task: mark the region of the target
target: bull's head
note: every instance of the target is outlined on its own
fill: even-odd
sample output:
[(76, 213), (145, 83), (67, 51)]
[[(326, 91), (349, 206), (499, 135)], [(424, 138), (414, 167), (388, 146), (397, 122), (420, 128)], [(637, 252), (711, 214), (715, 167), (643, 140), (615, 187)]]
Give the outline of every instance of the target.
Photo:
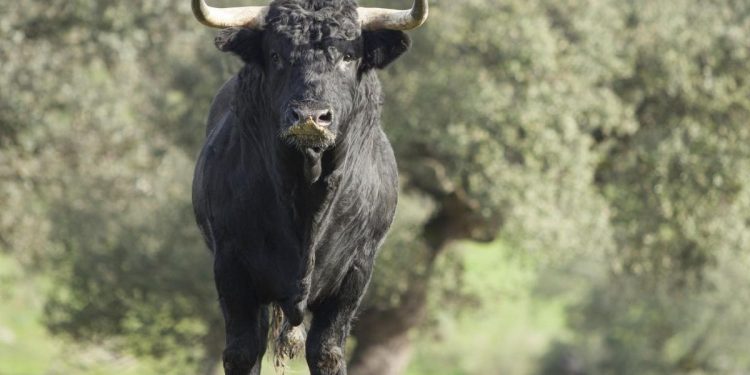
[(314, 150), (317, 154), (333, 145), (342, 126), (351, 115), (356, 96), (363, 94), (357, 89), (363, 74), (372, 69), (383, 68), (407, 50), (410, 44), (409, 37), (401, 31), (418, 27), (426, 20), (428, 12), (427, 0), (416, 0), (410, 10), (397, 10), (357, 7), (353, 0), (276, 0), (269, 6), (257, 6), (230, 8), (216, 8), (208, 6), (204, 0), (192, 0), (193, 11), (200, 22), (212, 27), (225, 28), (217, 38), (217, 45), (221, 50), (235, 53), (255, 69), (262, 78), (258, 80), (267, 108), (279, 123), (279, 132), (283, 140), (303, 151)]

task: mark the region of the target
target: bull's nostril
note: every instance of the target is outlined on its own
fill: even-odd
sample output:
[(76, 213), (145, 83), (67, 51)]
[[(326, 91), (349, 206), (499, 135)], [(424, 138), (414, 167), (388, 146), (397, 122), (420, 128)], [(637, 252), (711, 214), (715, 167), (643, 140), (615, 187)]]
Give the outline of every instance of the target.
[(289, 110), (288, 119), (293, 124), (310, 121), (312, 121), (319, 126), (330, 126), (333, 120), (333, 114), (331, 110), (317, 110), (305, 108), (294, 108), (294, 107)]
[(332, 121), (333, 115), (331, 111), (327, 111), (323, 113), (318, 117), (318, 123), (321, 125), (329, 125)]

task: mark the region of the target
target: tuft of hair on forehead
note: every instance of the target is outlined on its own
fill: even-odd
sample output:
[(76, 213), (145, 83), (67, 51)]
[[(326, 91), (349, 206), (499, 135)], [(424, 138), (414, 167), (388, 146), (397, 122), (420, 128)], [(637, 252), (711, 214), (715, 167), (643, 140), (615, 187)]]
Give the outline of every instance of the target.
[(353, 0), (276, 0), (271, 3), (269, 13), (267, 17), (268, 22), (266, 27), (272, 31), (286, 37), (295, 44), (317, 43), (329, 39), (338, 39), (353, 40), (361, 34), (357, 10), (357, 3)]

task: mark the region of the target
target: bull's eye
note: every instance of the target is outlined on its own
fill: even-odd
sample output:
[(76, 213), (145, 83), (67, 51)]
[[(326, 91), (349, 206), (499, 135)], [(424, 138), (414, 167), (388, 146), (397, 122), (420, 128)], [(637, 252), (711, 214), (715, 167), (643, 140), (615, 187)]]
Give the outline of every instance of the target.
[(346, 53), (348, 54), (345, 54), (343, 60), (349, 62), (354, 60), (354, 58), (353, 54), (350, 53)]
[(278, 54), (279, 53), (273, 52), (270, 56), (272, 61), (274, 64), (278, 64), (280, 62), (280, 58)]

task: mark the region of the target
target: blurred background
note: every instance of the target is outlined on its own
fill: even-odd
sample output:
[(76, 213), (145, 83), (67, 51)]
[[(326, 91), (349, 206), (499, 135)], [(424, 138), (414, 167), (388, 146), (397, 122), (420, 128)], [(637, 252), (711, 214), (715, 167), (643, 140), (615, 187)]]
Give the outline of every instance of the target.
[[(398, 156), (403, 189), (397, 218), (381, 256), (349, 348), (352, 375), (599, 374), (750, 374), (750, 3), (746, 0), (433, 0), (429, 23), (412, 33), (413, 50), (380, 74), (387, 94), (383, 123)], [(211, 273), (210, 257), (194, 225), (190, 197), (193, 164), (203, 139), (205, 118), (214, 92), (240, 67), (238, 60), (213, 48), (213, 31), (194, 21), (188, 0), (20, 0), (0, 3), (0, 375), (74, 374), (218, 374), (223, 330)], [(361, 4), (407, 8), (409, 0), (371, 0)], [(308, 373), (300, 361), (287, 370), (287, 375)], [(250, 5), (237, 0), (215, 1), (215, 5)]]

